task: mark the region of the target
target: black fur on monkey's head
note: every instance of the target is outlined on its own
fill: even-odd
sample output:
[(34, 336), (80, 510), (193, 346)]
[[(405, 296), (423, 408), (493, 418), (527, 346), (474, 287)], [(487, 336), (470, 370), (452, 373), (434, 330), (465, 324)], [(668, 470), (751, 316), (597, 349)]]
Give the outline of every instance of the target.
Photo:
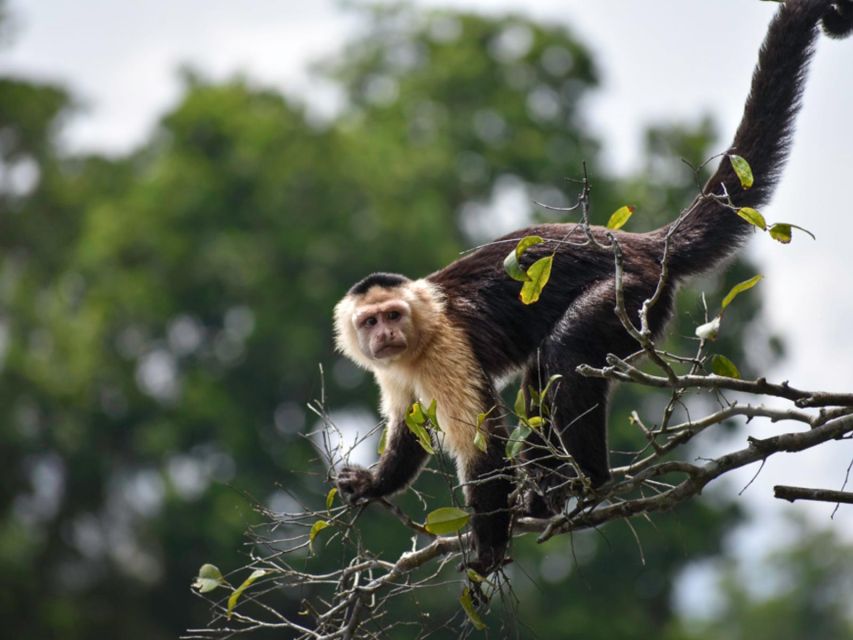
[(392, 288), (410, 282), (410, 279), (400, 274), (383, 272), (377, 272), (369, 275), (356, 283), (349, 289), (348, 294), (358, 296), (367, 293), (372, 287), (377, 286), (384, 288)]

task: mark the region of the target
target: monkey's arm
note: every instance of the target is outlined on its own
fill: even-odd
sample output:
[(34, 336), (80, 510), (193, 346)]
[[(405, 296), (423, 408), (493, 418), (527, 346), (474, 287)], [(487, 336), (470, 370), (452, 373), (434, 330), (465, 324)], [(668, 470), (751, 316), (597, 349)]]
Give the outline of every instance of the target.
[(427, 458), (427, 453), (422, 447), (403, 421), (396, 421), (388, 430), (386, 447), (377, 465), (370, 470), (357, 466), (345, 466), (338, 472), (337, 485), (343, 499), (351, 503), (380, 498), (393, 494), (405, 488), (415, 479)]

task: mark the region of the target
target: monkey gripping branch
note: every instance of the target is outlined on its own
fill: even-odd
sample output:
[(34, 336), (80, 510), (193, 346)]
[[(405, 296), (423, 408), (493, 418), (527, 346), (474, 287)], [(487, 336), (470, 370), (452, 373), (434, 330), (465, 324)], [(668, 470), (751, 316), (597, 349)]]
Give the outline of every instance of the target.
[[(495, 596), (512, 597), (504, 569), (512, 536), (538, 533), (538, 540), (672, 508), (696, 496), (712, 479), (781, 452), (797, 452), (853, 434), (853, 394), (807, 391), (762, 379), (744, 381), (732, 360), (705, 350), (722, 330), (726, 308), (760, 281), (760, 275), (738, 284), (722, 299), (719, 312), (696, 329), (697, 351), (688, 355), (671, 354), (656, 345), (671, 315), (678, 286), (689, 276), (710, 270), (736, 251), (758, 228), (783, 244), (791, 241), (796, 224), (768, 222), (758, 210), (771, 196), (788, 152), (806, 74), (820, 30), (835, 38), (853, 32), (853, 0), (790, 0), (778, 9), (763, 43), (742, 119), (729, 149), (695, 199), (671, 224), (642, 234), (621, 231), (634, 209), (619, 208), (605, 228), (589, 225), (589, 183), (585, 176), (578, 204), (580, 222), (530, 226), (486, 244), (422, 279), (378, 271), (355, 283), (334, 310), (338, 350), (373, 374), (380, 389), (385, 430), (379, 463), (370, 470), (345, 463), (346, 452), (327, 449), (329, 469), (338, 469), (324, 508), (293, 514), (267, 514), (272, 524), (259, 531), (247, 578), (234, 588), (214, 565), (203, 565), (195, 585), (205, 595), (223, 586), (229, 595), (213, 602), (214, 619), (209, 628), (188, 631), (187, 638), (220, 637), (262, 629), (283, 629), (300, 638), (376, 637), (403, 621), (389, 620), (386, 604), (395, 597), (452, 580), (460, 582), (459, 628), (465, 633), (484, 627), (483, 613)], [(625, 466), (610, 467), (606, 425), (609, 390), (614, 381), (663, 389), (670, 397), (657, 423), (631, 416), (647, 444)], [(409, 487), (434, 454), (436, 442), (452, 457), (465, 503), (432, 510), (419, 524), (387, 498)], [(674, 456), (699, 433), (736, 417), (800, 423), (803, 428), (762, 439), (748, 438), (744, 446), (717, 457), (690, 461)], [(413, 548), (394, 561), (383, 560), (359, 533), (358, 519), (371, 502), (382, 506), (413, 533)], [(338, 569), (320, 574), (298, 568), (323, 545), (323, 554), (336, 547), (350, 559)], [(267, 603), (280, 589), (299, 589), (311, 594), (295, 617)], [(677, 420), (675, 411), (692, 391), (715, 407), (700, 419)], [(850, 500), (850, 493), (785, 487), (777, 490), (783, 498)], [(503, 405), (497, 382), (521, 374), (521, 387), (512, 408)], [(789, 401), (784, 408), (749, 399), (728, 400), (727, 391)], [(320, 403), (314, 407), (330, 432), (336, 429)], [(458, 564), (463, 571), (448, 579), (445, 566)], [(637, 367), (640, 360), (649, 361), (653, 373)]]

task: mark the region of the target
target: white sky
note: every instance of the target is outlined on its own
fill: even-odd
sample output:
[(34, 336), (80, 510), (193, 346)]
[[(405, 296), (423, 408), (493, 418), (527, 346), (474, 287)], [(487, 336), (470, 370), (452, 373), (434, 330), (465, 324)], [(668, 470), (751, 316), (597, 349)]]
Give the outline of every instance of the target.
[[(88, 108), (72, 121), (65, 142), (73, 150), (126, 151), (146, 138), (158, 116), (178, 98), (177, 66), (187, 64), (220, 79), (237, 72), (288, 92), (313, 95), (320, 109), (329, 97), (306, 70), (306, 63), (341, 44), (356, 26), (331, 0), (148, 0), (140, 2), (109, 0), (10, 0), (15, 33), (13, 45), (0, 52), (0, 70), (67, 84)], [(739, 119), (758, 47), (776, 4), (755, 0), (471, 0), (419, 1), (418, 5), (523, 12), (553, 23), (568, 23), (590, 48), (604, 73), (603, 87), (589, 103), (588, 119), (604, 142), (611, 165), (624, 171), (637, 163), (641, 131), (646, 123), (696, 119), (709, 111), (719, 123), (724, 148)], [(786, 248), (765, 237), (756, 237), (749, 249), (767, 278), (759, 287), (766, 298), (766, 325), (787, 337), (790, 358), (769, 377), (790, 380), (795, 387), (853, 391), (853, 342), (850, 338), (853, 298), (851, 195), (853, 191), (853, 38), (840, 42), (823, 39), (820, 43), (807, 88), (790, 161), (776, 198), (763, 212), (769, 220), (798, 223), (816, 233), (817, 243), (800, 235)], [(806, 512), (826, 524), (831, 506), (782, 504), (771, 497), (773, 483), (839, 488), (853, 453), (853, 442), (832, 443), (808, 455), (773, 458), (747, 493), (752, 508), (765, 523), (786, 511)], [(767, 526), (752, 544), (776, 538), (777, 530)], [(748, 469), (730, 484), (744, 486), (754, 472)], [(781, 426), (753, 427), (749, 431), (769, 435)], [(846, 507), (846, 519), (853, 517), (853, 508)]]

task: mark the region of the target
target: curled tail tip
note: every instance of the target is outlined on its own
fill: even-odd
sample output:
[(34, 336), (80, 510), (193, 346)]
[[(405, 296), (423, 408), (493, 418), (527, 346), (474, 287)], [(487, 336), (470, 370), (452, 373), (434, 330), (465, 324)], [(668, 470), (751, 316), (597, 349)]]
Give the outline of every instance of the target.
[(783, 13), (787, 13), (792, 16), (800, 16), (810, 22), (816, 20), (824, 34), (833, 39), (842, 39), (850, 36), (853, 31), (853, 0), (774, 0), (783, 4)]
[(841, 39), (850, 36), (853, 31), (853, 0), (833, 0), (829, 5), (821, 20), (822, 31), (828, 36), (835, 39)]
[(840, 39), (845, 38), (853, 32), (853, 0), (802, 0), (819, 11), (823, 8), (823, 12), (820, 18), (820, 23), (821, 29), (825, 34), (831, 38)]

